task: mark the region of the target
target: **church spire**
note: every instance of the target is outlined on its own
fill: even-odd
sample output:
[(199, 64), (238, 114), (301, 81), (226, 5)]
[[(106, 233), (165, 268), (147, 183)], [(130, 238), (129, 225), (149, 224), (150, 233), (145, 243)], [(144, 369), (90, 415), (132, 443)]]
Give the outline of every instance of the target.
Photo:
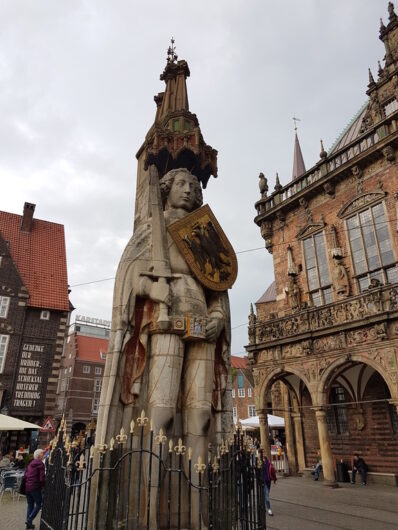
[(306, 172), (306, 170), (302, 153), (297, 133), (297, 121), (301, 121), (298, 118), (294, 117), (293, 120), (295, 123), (295, 128), (294, 126), (295, 134), (294, 154), (293, 165), (292, 180), (296, 179)]

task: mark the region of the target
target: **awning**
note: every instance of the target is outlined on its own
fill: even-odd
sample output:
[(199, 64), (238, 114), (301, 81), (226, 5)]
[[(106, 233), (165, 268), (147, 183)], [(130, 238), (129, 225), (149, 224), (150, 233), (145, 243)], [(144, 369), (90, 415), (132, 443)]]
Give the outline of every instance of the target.
[(0, 414), (0, 431), (18, 431), (27, 429), (31, 429), (40, 430), (41, 426), (31, 423), (6, 415)]
[[(275, 416), (267, 413), (268, 423), (269, 428), (282, 428), (286, 425), (283, 417)], [(255, 416), (240, 421), (243, 428), (257, 428), (260, 426), (259, 417)]]

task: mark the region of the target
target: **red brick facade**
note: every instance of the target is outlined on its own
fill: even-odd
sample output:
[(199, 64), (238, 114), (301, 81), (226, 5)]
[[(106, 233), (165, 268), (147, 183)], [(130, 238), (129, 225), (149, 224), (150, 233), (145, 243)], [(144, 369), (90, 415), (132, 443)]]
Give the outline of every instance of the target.
[[(398, 202), (398, 83), (398, 17), (390, 12), (389, 25), (380, 30), (380, 37), (386, 47), (386, 63), (375, 82), (370, 75), (367, 93), (370, 99), (328, 153), (322, 148), (319, 163), (283, 187), (276, 181), (275, 191), (268, 195), (268, 186), (260, 179), (261, 199), (256, 203), (257, 215), (256, 219), (267, 248), (273, 255), (275, 284), (260, 298), (250, 316), (248, 356), (254, 375), (257, 408), (261, 414), (269, 412), (266, 395), (278, 380), (288, 391), (288, 400), (283, 402), (285, 421), (291, 424), (293, 437), (287, 441), (288, 449), (300, 468), (314, 464), (320, 444), (325, 456), (330, 446), (334, 458), (350, 462), (353, 453), (360, 452), (374, 472), (398, 472), (398, 239), (397, 234)], [(328, 438), (323, 448), (317, 433), (327, 421)], [(273, 401), (280, 403), (277, 392), (273, 392)]]

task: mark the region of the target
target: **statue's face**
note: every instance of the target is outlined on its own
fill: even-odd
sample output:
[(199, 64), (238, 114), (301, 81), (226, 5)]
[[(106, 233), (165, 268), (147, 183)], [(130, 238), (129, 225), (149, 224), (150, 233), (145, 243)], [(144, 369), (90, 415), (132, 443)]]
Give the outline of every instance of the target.
[(170, 208), (183, 209), (189, 212), (193, 210), (195, 202), (195, 192), (199, 184), (197, 179), (195, 176), (184, 173), (178, 173), (175, 177), (167, 199), (167, 206)]

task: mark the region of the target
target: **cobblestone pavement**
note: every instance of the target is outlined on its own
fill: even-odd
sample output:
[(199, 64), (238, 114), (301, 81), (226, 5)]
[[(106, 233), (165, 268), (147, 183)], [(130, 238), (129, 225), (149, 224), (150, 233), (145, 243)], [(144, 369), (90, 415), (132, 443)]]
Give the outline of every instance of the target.
[[(271, 487), (271, 506), (274, 513), (274, 517), (267, 517), (267, 530), (398, 530), (398, 488), (375, 486), (366, 486), (343, 484), (337, 489), (333, 489), (323, 486), (321, 482), (316, 482), (302, 478), (291, 477), (278, 479), (277, 484)], [(25, 496), (13, 501), (7, 492), (0, 504), (0, 530), (21, 530), (25, 528), (26, 503)], [(35, 520), (36, 528), (39, 528), (39, 515)]]
[(322, 485), (322, 482), (317, 482), (304, 478), (289, 477), (279, 479), (276, 485), (271, 487), (271, 507), (274, 513), (274, 517), (267, 517), (267, 530), (398, 530), (398, 488), (382, 486), (366, 486), (346, 484), (341, 484), (339, 488), (335, 489)]
[[(0, 530), (25, 530), (26, 511), (27, 507), (26, 503), (26, 499), (24, 496), (20, 496), (18, 500), (13, 500), (8, 492), (6, 492), (3, 497), (2, 501), (0, 503)], [(34, 523), (37, 529), (39, 528), (40, 514), (35, 519)], [(14, 498), (18, 499), (18, 497)]]

